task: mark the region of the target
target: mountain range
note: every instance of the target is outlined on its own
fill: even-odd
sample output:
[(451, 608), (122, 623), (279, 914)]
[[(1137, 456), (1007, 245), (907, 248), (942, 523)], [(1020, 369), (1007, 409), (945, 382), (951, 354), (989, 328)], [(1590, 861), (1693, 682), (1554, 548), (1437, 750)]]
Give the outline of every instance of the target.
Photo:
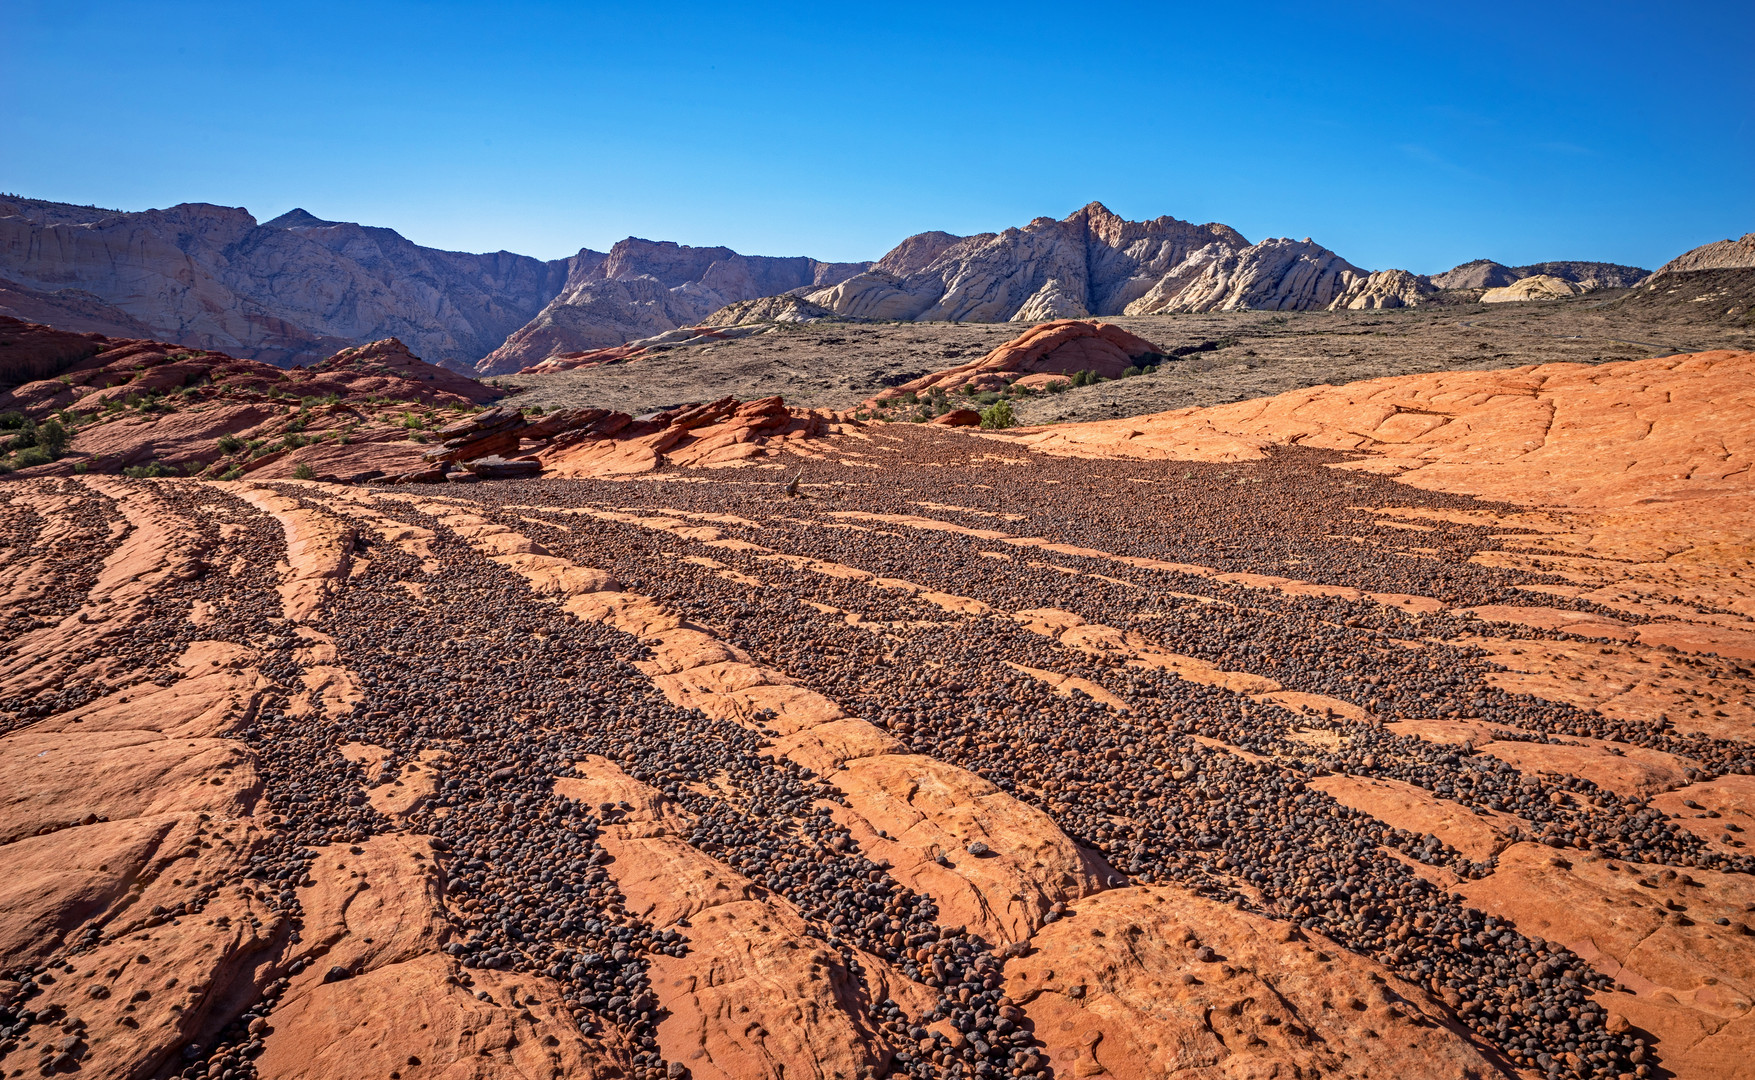
[(1021, 227), (967, 236), (931, 231), (908, 237), (875, 263), (744, 255), (724, 247), (696, 247), (629, 237), (602, 253), (586, 248), (569, 258), (545, 261), (508, 252), (471, 254), (421, 247), (390, 229), (324, 220), (299, 208), (262, 223), (244, 209), (194, 203), (132, 213), (8, 196), (0, 198), (0, 314), (85, 332), (168, 340), (286, 366), (308, 365), (349, 346), (393, 336), (440, 365), (484, 375), (508, 373), (564, 353), (616, 345), (698, 323), (728, 304), (776, 295), (802, 296), (839, 316), (889, 320), (1028, 322), (1080, 316), (1238, 310), (1374, 309), (1417, 305), (1444, 289), (1485, 289), (1542, 273), (1591, 289), (1627, 287), (1648, 275), (1644, 270), (1604, 263), (1561, 262), (1514, 268), (1481, 259), (1432, 278), (1397, 269), (1368, 272), (1314, 241), (1277, 238), (1252, 243), (1230, 226), (1165, 218), (1127, 221), (1095, 201), (1062, 219), (1040, 217)]

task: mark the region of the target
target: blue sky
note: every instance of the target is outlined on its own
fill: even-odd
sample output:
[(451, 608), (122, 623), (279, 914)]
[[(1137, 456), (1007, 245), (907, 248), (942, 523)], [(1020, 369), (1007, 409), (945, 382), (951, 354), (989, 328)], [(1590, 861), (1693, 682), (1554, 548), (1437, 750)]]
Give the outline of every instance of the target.
[(135, 210), (193, 200), (249, 207), (262, 220), (299, 205), (322, 217), (389, 226), (426, 245), (557, 257), (632, 235), (828, 259), (873, 259), (914, 231), (991, 231), (1100, 200), (1122, 215), (1226, 222), (1251, 239), (1310, 236), (1361, 266), (1434, 272), (1478, 256), (1514, 263), (1574, 257), (1654, 266), (1688, 247), (1755, 229), (1755, 5), (1740, 3), (1375, 4), (771, 4), (137, 4), (10, 0), (0, 95), (0, 191)]

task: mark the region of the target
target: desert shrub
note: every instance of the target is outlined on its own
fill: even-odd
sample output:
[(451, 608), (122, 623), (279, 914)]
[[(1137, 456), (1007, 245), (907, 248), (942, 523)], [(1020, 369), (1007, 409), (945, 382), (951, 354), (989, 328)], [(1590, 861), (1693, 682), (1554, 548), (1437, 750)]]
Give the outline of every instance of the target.
[(76, 474), (86, 474), (89, 470), (89, 462), (83, 461), (75, 463), (72, 468)]
[(15, 467), (22, 468), (45, 464), (54, 459), (46, 447), (38, 445), (26, 448), (18, 453), (14, 459)]
[(57, 419), (51, 418), (36, 427), (36, 444), (46, 450), (52, 457), (58, 458), (64, 453), (70, 436), (64, 426)]
[(234, 435), (228, 434), (220, 437), (217, 442), (217, 446), (221, 454), (229, 456), (238, 452), (245, 447), (245, 443)]
[(1000, 400), (1002, 395), (998, 392), (992, 391), (981, 391), (975, 395), (975, 400), (979, 405), (984, 407), (991, 405)]
[(309, 463), (301, 462), (295, 468), (292, 475), (294, 479), (301, 480), (310, 480), (314, 478), (315, 474)]
[(1069, 388), (1069, 383), (1064, 380), (1055, 380), (1045, 384), (1045, 390), (1051, 394), (1058, 394), (1066, 392)]
[(0, 414), (0, 430), (19, 430), (25, 427), (29, 422), (27, 418), (21, 411), (7, 411)]
[(1073, 374), (1070, 381), (1071, 387), (1081, 387), (1094, 385), (1104, 380), (1094, 370), (1083, 370)]
[(917, 393), (913, 391), (905, 391), (891, 400), (904, 405), (915, 405), (919, 403), (919, 399)]
[(127, 467), (123, 469), (123, 475), (132, 478), (148, 478), (175, 475), (175, 470), (156, 460), (143, 465)]
[(999, 400), (980, 411), (981, 428), (997, 429), (1015, 426), (1016, 422), (1010, 401)]
[(244, 471), (242, 465), (236, 465), (221, 474), (220, 480), (235, 480), (242, 476)]
[(1130, 366), (1121, 373), (1123, 378), (1127, 378), (1138, 377), (1144, 373), (1142, 368), (1137, 366)]

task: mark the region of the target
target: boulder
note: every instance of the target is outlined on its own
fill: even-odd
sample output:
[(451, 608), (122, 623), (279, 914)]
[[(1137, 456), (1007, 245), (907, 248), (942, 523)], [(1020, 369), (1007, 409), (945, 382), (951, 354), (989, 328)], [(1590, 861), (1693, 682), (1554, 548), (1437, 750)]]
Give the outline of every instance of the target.
[(930, 422), (937, 425), (953, 427), (979, 427), (981, 420), (980, 414), (974, 410), (968, 409), (954, 409), (935, 418)]
[(473, 460), (466, 463), (464, 467), (482, 479), (511, 479), (538, 475), (542, 470), (541, 463), (533, 459), (507, 459), (495, 456)]

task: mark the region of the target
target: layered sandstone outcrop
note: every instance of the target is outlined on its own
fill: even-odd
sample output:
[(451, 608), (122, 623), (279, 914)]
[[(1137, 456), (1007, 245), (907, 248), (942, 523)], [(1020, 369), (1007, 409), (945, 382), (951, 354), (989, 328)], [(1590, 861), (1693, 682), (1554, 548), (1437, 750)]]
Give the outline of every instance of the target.
[(153, 473), (263, 478), (299, 477), (348, 482), (440, 483), (454, 470), (494, 479), (534, 475), (550, 464), (558, 476), (628, 475), (674, 465), (721, 467), (764, 461), (787, 452), (805, 453), (803, 441), (829, 431), (829, 415), (788, 409), (779, 397), (682, 405), (640, 420), (604, 409), (573, 408), (529, 416), (516, 407), (481, 408), (505, 392), (418, 360), (395, 338), (348, 350), (308, 368), (286, 371), (253, 361), (146, 341), (117, 341), (97, 335), (72, 334), (0, 318), (0, 372), (34, 379), (0, 393), (0, 412), (16, 412), (40, 422), (55, 414), (71, 430), (65, 458), (27, 466), (37, 472), (149, 470)]
[(438, 417), (476, 409), (504, 392), (419, 360), (394, 338), (346, 350), (312, 367), (288, 371), (255, 361), (152, 341), (69, 333), (0, 317), (0, 380), (29, 379), (0, 392), (0, 412), (15, 411), (39, 423), (57, 415), (71, 436), (62, 459), (32, 467), (37, 471), (66, 473), (75, 467), (107, 473), (138, 467), (174, 472), (231, 471), (268, 476), (291, 475), (303, 468), (329, 480), (398, 475), (421, 467), (422, 429)]
[(1039, 324), (974, 361), (915, 379), (883, 392), (864, 404), (874, 408), (892, 399), (938, 393), (991, 391), (1015, 385), (1037, 389), (1080, 372), (1089, 372), (1106, 379), (1119, 378), (1125, 370), (1163, 356), (1163, 349), (1151, 342), (1111, 324), (1088, 320), (1063, 320)]
[(1480, 303), (1524, 302), (1563, 299), (1582, 294), (1585, 290), (1573, 282), (1550, 275), (1540, 274), (1519, 279), (1506, 286), (1488, 289), (1480, 297)]
[(710, 314), (699, 323), (703, 327), (721, 327), (779, 322), (796, 323), (819, 321), (836, 317), (833, 312), (798, 296), (781, 294), (734, 302)]
[(1438, 290), (1430, 280), (1403, 270), (1376, 271), (1350, 284), (1345, 292), (1329, 304), (1330, 310), (1368, 310), (1391, 309), (1415, 306)]

